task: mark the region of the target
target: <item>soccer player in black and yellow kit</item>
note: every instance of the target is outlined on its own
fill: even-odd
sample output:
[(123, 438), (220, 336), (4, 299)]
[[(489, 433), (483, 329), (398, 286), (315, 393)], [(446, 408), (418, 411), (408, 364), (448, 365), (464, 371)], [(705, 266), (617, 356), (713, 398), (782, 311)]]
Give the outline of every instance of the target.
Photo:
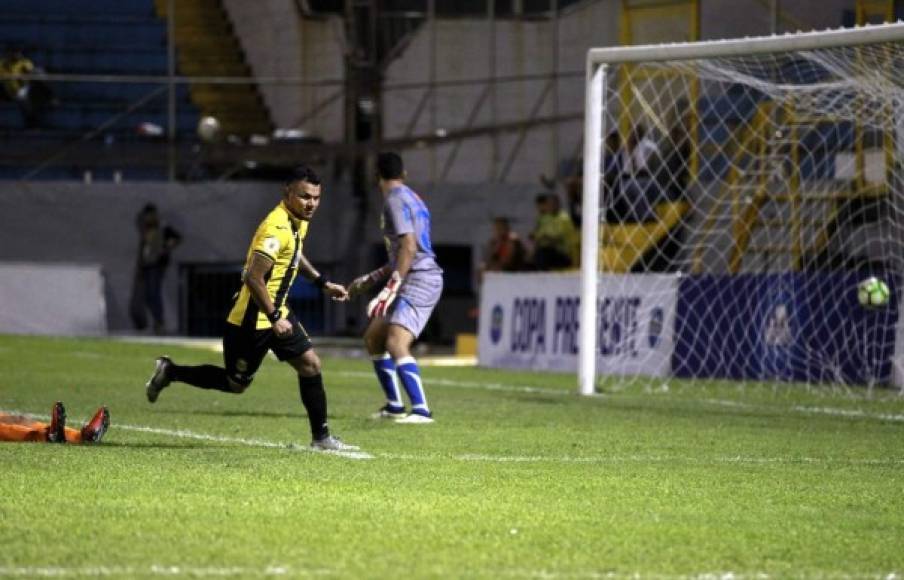
[(341, 285), (330, 282), (313, 267), (302, 254), (302, 242), (307, 232), (308, 224), (320, 203), (321, 191), (320, 179), (310, 168), (299, 167), (285, 187), (282, 201), (260, 224), (251, 242), (243, 272), (243, 284), (228, 316), (223, 341), (225, 368), (210, 365), (180, 366), (165, 356), (157, 358), (155, 371), (146, 385), (147, 399), (152, 403), (156, 401), (161, 391), (173, 381), (182, 382), (204, 389), (212, 389), (230, 393), (241, 393), (249, 387), (267, 351), (271, 349), (280, 361), (288, 362), (297, 372), (302, 403), (307, 410), (312, 434), (312, 448), (324, 450), (358, 450), (357, 446), (347, 445), (331, 435), (327, 423), (327, 403), (322, 378), (320, 361), (306, 332), (284, 302), (298, 270), (335, 300), (347, 300), (347, 290)]

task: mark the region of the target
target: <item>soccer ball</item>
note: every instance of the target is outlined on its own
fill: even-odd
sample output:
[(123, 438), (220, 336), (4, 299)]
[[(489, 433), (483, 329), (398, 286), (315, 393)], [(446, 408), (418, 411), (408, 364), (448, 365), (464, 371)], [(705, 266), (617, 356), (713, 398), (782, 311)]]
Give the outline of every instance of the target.
[(870, 277), (858, 283), (857, 292), (858, 302), (864, 307), (873, 308), (883, 307), (888, 303), (890, 296), (890, 291), (886, 283), (878, 278), (874, 277)]
[(209, 142), (215, 141), (219, 134), (220, 128), (220, 124), (216, 117), (210, 116), (204, 116), (199, 120), (197, 128), (197, 134), (202, 141)]

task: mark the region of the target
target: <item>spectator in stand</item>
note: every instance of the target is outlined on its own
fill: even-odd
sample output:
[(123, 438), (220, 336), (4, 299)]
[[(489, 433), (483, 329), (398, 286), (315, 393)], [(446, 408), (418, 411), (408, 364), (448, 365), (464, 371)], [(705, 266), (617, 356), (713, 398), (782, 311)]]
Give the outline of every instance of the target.
[(139, 248), (130, 303), (130, 313), (134, 326), (140, 331), (147, 327), (147, 312), (150, 311), (153, 322), (153, 330), (155, 334), (164, 334), (164, 320), (162, 286), (165, 273), (170, 260), (171, 251), (181, 242), (181, 234), (169, 226), (162, 225), (156, 206), (148, 202), (138, 214), (136, 222), (139, 232)]
[(493, 221), (493, 233), (484, 250), (484, 261), (481, 266), (480, 275), (481, 281), (483, 272), (488, 271), (503, 271), (508, 272), (524, 270), (525, 266), (526, 249), (519, 236), (512, 230), (509, 219), (505, 217), (496, 217)]
[[(4, 97), (18, 105), (26, 128), (35, 128), (39, 126), (46, 110), (54, 101), (52, 92), (45, 82), (31, 80), (10, 78), (3, 81)], [(43, 72), (19, 50), (9, 50), (0, 63), (0, 72), (6, 75), (26, 75)]]
[(677, 201), (684, 199), (689, 180), (689, 165), (691, 154), (691, 141), (686, 118), (682, 115), (669, 131), (668, 148), (661, 168), (659, 181), (661, 190), (668, 201)]
[(628, 211), (623, 221), (636, 222), (645, 222), (655, 220), (654, 206), (659, 196), (658, 184), (656, 179), (661, 160), (659, 149), (643, 124), (637, 124), (629, 135), (621, 156), (621, 167), (622, 173), (621, 192)]
[(566, 202), (569, 215), (576, 228), (580, 229), (582, 216), (583, 174), (583, 158), (580, 154), (562, 160), (559, 165), (558, 179), (547, 177), (544, 173), (539, 176), (542, 185), (552, 191), (556, 190), (558, 181), (561, 181), (566, 195)]
[(602, 171), (602, 202), (606, 210), (605, 218), (607, 223), (620, 223), (628, 220), (630, 216), (630, 205), (622, 194), (622, 185), (621, 181), (623, 173), (622, 166), (624, 160), (622, 149), (621, 137), (618, 131), (614, 130), (607, 135), (604, 144), (604, 155)]
[(531, 261), (533, 269), (542, 271), (566, 269), (576, 266), (578, 262), (579, 244), (579, 234), (567, 212), (561, 209), (559, 199), (555, 194), (547, 193), (541, 193), (536, 198), (537, 222), (530, 236), (533, 246)]
[(581, 229), (582, 213), (583, 191), (583, 159), (582, 157), (577, 160), (575, 173), (566, 177), (563, 182), (566, 195), (566, 200), (568, 209), (568, 213), (576, 229)]

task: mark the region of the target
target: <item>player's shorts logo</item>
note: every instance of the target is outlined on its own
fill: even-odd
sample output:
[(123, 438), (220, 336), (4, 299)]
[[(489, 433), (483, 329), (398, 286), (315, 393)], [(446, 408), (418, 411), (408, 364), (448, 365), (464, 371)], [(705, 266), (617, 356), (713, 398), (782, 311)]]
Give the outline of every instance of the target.
[(501, 305), (496, 304), (491, 311), (490, 330), (490, 337), (493, 344), (497, 344), (501, 338), (503, 326), (503, 310)]
[(244, 359), (238, 359), (236, 362), (236, 370), (240, 373), (244, 373), (247, 371), (248, 367), (247, 361)]

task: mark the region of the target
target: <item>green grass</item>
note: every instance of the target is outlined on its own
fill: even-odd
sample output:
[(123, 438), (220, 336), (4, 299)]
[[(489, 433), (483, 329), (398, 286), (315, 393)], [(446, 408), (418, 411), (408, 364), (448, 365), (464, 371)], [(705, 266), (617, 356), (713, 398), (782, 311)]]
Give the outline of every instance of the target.
[[(367, 360), (323, 359), (333, 431), (374, 457), (366, 461), (309, 452), (307, 423), (289, 367), (267, 360), (250, 390), (238, 397), (173, 385), (154, 406), (144, 400), (143, 384), (161, 347), (111, 341), (0, 337), (0, 408), (47, 414), (53, 401), (63, 399), (74, 422), (82, 420), (100, 404), (109, 405), (114, 423), (103, 445), (93, 447), (0, 443), (0, 576), (197, 576), (566, 578), (696, 576), (710, 574), (787, 577), (875, 577), (904, 571), (904, 401), (895, 392), (825, 387), (750, 385), (705, 381), (635, 381), (605, 385), (603, 394), (589, 399), (575, 396), (573, 376), (474, 369), (424, 368), (425, 382), (438, 422), (427, 426), (382, 424), (366, 418), (382, 403)], [(166, 347), (177, 362), (219, 362), (218, 354), (197, 349)], [(268, 447), (265, 442), (300, 444), (302, 448)]]

